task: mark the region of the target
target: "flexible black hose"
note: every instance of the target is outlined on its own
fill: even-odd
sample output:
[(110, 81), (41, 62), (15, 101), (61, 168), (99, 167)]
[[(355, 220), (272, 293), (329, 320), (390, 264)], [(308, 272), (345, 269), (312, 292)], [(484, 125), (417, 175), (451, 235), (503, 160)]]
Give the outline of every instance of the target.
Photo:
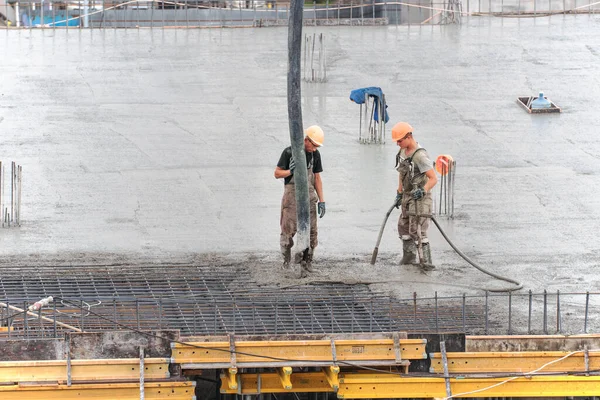
[(523, 285), (519, 282), (515, 280), (498, 275), (483, 268), (473, 261), (461, 251), (456, 247), (446, 234), (439, 224), (436, 219), (432, 215), (431, 219), (434, 223), (444, 238), (448, 243), (456, 252), (460, 256), (471, 265), (480, 271), (497, 279), (518, 285), (514, 288), (494, 289), (486, 289), (487, 291), (492, 292), (507, 292), (516, 291), (522, 289)]

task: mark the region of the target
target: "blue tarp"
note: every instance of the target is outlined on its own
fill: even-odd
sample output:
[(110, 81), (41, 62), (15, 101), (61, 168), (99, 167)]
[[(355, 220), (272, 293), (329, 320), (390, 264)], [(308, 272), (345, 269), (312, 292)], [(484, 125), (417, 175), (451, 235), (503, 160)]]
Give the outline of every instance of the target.
[[(379, 106), (379, 100), (383, 99), (383, 93), (380, 87), (368, 87), (352, 90), (350, 94), (350, 100), (358, 104), (365, 104), (365, 95), (368, 95), (370, 97), (374, 97), (376, 101), (375, 100), (374, 120), (378, 122), (379, 114), (378, 110)], [(387, 110), (387, 103), (385, 106), (385, 123), (389, 122), (389, 116)]]

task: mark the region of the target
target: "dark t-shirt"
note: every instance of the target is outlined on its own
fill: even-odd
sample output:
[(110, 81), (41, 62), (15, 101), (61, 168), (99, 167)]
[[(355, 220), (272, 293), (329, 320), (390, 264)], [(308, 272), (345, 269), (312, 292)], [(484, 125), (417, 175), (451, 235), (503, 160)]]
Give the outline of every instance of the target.
[[(320, 154), (318, 150), (316, 150), (312, 153), (306, 152), (305, 153), (307, 164), (307, 169), (312, 160), (313, 164), (312, 169), (313, 173), (319, 173), (323, 171), (323, 169)], [(288, 170), (292, 156), (291, 146), (284, 149), (277, 164), (278, 167), (284, 170)], [(284, 184), (289, 184), (293, 176), (291, 176), (284, 178)]]

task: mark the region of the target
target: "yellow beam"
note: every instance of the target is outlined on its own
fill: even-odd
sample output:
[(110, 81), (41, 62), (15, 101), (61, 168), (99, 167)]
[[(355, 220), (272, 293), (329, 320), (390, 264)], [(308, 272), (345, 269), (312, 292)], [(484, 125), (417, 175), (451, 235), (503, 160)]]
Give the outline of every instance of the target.
[(277, 368), (277, 373), (280, 379), (281, 384), (283, 388), (287, 390), (291, 390), (292, 388), (291, 376), (292, 374), (292, 368), (290, 367), (283, 367), (281, 368)]
[(229, 389), (237, 391), (238, 388), (237, 375), (236, 375), (238, 371), (237, 368), (229, 368), (226, 373), (222, 374), (221, 373), (221, 378), (226, 385)]
[[(260, 368), (284, 366), (326, 366), (335, 364), (332, 352), (331, 340), (321, 340), (260, 341), (236, 341), (234, 346), (236, 351), (236, 367), (241, 368)], [(341, 339), (334, 340), (335, 354), (337, 362), (349, 362), (364, 365), (396, 365), (407, 364), (406, 360), (415, 359), (426, 359), (427, 355), (425, 351), (426, 339), (398, 339), (398, 353), (394, 345), (394, 339), (379, 338), (370, 340), (366, 339), (349, 340)], [(172, 343), (172, 362), (181, 364), (184, 369), (228, 368), (231, 364), (230, 343), (225, 341), (217, 342), (192, 342), (188, 344)]]
[(339, 367), (335, 366), (331, 366), (322, 368), (322, 369), (326, 377), (327, 381), (334, 391), (337, 391), (339, 387), (339, 379), (338, 375), (340, 371)]
[[(140, 359), (131, 359), (112, 359), (78, 360), (71, 360), (71, 381), (120, 380), (138, 380), (140, 376)], [(28, 361), (0, 362), (0, 383), (27, 382), (67, 381), (67, 362), (63, 360), (54, 360), (52, 361)], [(146, 358), (144, 362), (144, 376), (146, 380), (169, 378), (169, 358)]]
[[(139, 384), (129, 383), (106, 383), (104, 384), (75, 384), (70, 386), (62, 385), (34, 385), (22, 386), (16, 385), (0, 386), (0, 399), (5, 400), (66, 400), (99, 399), (140, 400), (140, 389)], [(190, 400), (194, 399), (195, 382), (156, 382), (152, 383), (145, 383), (144, 388), (145, 399), (155, 399)]]
[(328, 382), (324, 372), (320, 371), (318, 372), (313, 372), (295, 373), (289, 376), (291, 388), (287, 389), (283, 387), (279, 374), (275, 372), (265, 373), (251, 373), (239, 375), (241, 386), (240, 390), (234, 390), (227, 388), (223, 375), (221, 375), (222, 384), (221, 385), (221, 393), (226, 394), (245, 394), (276, 393), (288, 393), (295, 392), (299, 393), (318, 392), (335, 392)]
[[(531, 372), (551, 362), (566, 356), (571, 352), (548, 351), (550, 352), (453, 352), (447, 353), (448, 367), (449, 372), (454, 374), (467, 373), (506, 372)], [(540, 372), (573, 371), (582, 372), (586, 370), (584, 353), (575, 353), (560, 361), (555, 362), (543, 368)], [(432, 353), (430, 372), (435, 373), (443, 373), (443, 365), (441, 353)], [(589, 370), (600, 370), (600, 352), (589, 352)]]
[[(540, 376), (528, 378), (517, 378), (508, 382), (508, 378), (488, 378), (476, 379), (472, 378), (458, 379), (450, 378), (452, 394), (458, 397), (552, 397), (583, 396), (600, 396), (600, 376)], [(408, 378), (404, 376), (366, 373), (351, 373), (340, 376), (340, 387), (337, 394), (338, 398), (350, 399), (371, 398), (429, 398), (433, 397), (442, 398), (446, 397), (445, 378)], [(497, 385), (502, 382), (507, 383)]]

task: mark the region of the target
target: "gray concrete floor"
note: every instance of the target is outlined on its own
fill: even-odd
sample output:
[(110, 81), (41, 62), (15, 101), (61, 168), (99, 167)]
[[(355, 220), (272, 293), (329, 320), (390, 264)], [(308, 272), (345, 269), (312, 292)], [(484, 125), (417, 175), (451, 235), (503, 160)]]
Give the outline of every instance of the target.
[[(167, 263), (184, 260), (212, 259), (216, 263), (237, 261), (255, 263), (258, 279), (276, 284), (288, 278), (278, 270), (279, 208), (283, 184), (272, 176), (281, 150), (289, 144), (286, 89), (287, 67), (287, 28), (264, 29), (150, 30), (46, 30), (0, 31), (1, 66), (0, 83), (0, 160), (23, 165), (22, 227), (0, 230), (0, 253), (4, 264), (100, 263), (115, 260)], [(524, 282), (525, 290), (598, 291), (600, 276), (594, 272), (600, 263), (600, 174), (600, 141), (596, 138), (600, 124), (600, 15), (558, 16), (537, 18), (468, 18), (462, 26), (308, 27), (303, 32), (325, 34), (329, 82), (302, 85), (304, 125), (320, 124), (326, 132), (323, 179), (328, 210), (321, 223), (316, 265), (321, 279), (393, 280), (397, 283), (379, 288), (405, 295), (417, 290), (426, 294), (476, 291), (479, 286), (504, 286), (470, 267), (456, 255), (432, 226), (431, 233), (437, 270), (427, 275), (399, 266), (400, 246), (393, 214), (380, 247), (379, 263), (373, 268), (368, 263), (384, 215), (394, 198), (398, 173), (393, 170), (396, 144), (362, 145), (358, 143), (359, 107), (348, 99), (351, 89), (379, 85), (386, 94), (392, 124), (405, 119), (416, 128), (415, 137), (432, 155), (451, 154), (458, 163), (455, 193), (456, 218), (443, 223), (458, 247), (488, 269)], [(518, 96), (536, 95), (541, 90), (564, 110), (560, 115), (529, 115), (515, 103)]]

